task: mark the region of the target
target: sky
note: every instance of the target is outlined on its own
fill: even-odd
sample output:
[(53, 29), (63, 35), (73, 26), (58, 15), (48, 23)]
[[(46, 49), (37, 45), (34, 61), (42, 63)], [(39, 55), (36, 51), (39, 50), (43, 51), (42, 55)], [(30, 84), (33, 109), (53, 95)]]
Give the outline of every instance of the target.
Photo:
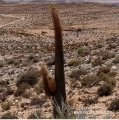
[[(82, 0), (87, 2), (99, 2), (99, 3), (116, 3), (116, 2), (119, 2), (119, 0)], [(4, 1), (10, 2), (10, 1), (20, 1), (20, 0), (4, 0)], [(23, 1), (31, 1), (31, 0), (23, 0)], [(33, 1), (33, 0), (32, 1)], [(53, 0), (52, 0), (53, 1)], [(57, 0), (56, 0), (57, 1)], [(59, 1), (59, 0), (58, 0)], [(72, 0), (73, 1), (73, 0)], [(78, 1), (78, 0), (77, 1)]]

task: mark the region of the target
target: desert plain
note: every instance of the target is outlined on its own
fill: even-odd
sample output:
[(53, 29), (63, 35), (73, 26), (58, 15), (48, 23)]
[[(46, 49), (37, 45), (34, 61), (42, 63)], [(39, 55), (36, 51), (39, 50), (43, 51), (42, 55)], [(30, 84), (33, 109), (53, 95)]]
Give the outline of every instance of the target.
[[(94, 3), (81, 3), (79, 4), (61, 4), (55, 5), (59, 12), (59, 15), (62, 27), (63, 40), (64, 54), (64, 58), (65, 64), (64, 64), (66, 87), (67, 100), (74, 113), (77, 118), (109, 118), (113, 118), (119, 119), (119, 50), (119, 6)], [(42, 79), (38, 71), (43, 63), (47, 64), (47, 65), (51, 75), (54, 76), (54, 47), (55, 49), (54, 42), (54, 31), (51, 14), (51, 5), (47, 4), (0, 4), (0, 118), (6, 118), (5, 115), (9, 118), (10, 113), (20, 119), (35, 118), (53, 118), (51, 100), (45, 96), (42, 84)], [(25, 78), (38, 79), (38, 83), (31, 87), (26, 85), (19, 89), (26, 89), (21, 95), (19, 91), (16, 85), (18, 80), (21, 79), (24, 74), (27, 77)], [(116, 108), (115, 104), (114, 99), (116, 102)], [(36, 116), (33, 114), (38, 114)]]

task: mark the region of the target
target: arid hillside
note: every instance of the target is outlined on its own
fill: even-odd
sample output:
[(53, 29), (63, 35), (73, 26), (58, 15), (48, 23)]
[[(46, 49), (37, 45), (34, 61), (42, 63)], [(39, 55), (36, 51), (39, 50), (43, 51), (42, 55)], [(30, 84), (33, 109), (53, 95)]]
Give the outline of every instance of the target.
[[(66, 88), (67, 100), (77, 118), (114, 118), (119, 119), (119, 7), (111, 5), (85, 3), (79, 4), (60, 4), (55, 6), (58, 10), (62, 26), (64, 49)], [(52, 20), (51, 15), (51, 5), (41, 4), (0, 4), (0, 118), (53, 118), (52, 111), (51, 101), (45, 96), (43, 87), (42, 83), (42, 79), (39, 71), (42, 63), (46, 63), (51, 74), (54, 76), (54, 32)], [(23, 86), (18, 86), (21, 81), (25, 83)]]

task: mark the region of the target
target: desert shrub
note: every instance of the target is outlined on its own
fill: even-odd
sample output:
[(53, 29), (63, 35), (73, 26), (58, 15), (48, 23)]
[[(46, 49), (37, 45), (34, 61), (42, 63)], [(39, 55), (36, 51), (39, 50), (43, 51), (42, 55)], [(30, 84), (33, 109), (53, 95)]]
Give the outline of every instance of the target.
[(39, 98), (32, 98), (30, 104), (31, 105), (42, 105), (45, 101)]
[(68, 66), (77, 66), (81, 63), (80, 62), (79, 60), (71, 60), (70, 62), (69, 60)]
[(92, 104), (96, 104), (98, 101), (98, 97), (93, 97), (95, 98), (90, 97), (88, 98), (87, 98), (83, 100), (84, 106), (87, 106)]
[(0, 35), (3, 35), (7, 32), (5, 30), (0, 30)]
[(112, 85), (113, 86), (117, 85), (116, 84), (116, 80), (108, 75), (103, 73), (102, 72), (99, 76), (101, 82), (102, 81), (106, 82)]
[(10, 65), (15, 63), (15, 59), (13, 58), (9, 59), (7, 59), (7, 64), (9, 64)]
[(29, 60), (33, 60), (36, 56), (34, 54), (30, 54), (28, 58)]
[(108, 79), (107, 83), (108, 83), (114, 87), (116, 84), (116, 80), (111, 78), (109, 79)]
[(117, 56), (113, 61), (113, 63), (118, 64), (119, 62), (119, 56)]
[(24, 93), (24, 90), (17, 89), (14, 95), (15, 97), (20, 96)]
[(17, 89), (14, 95), (17, 97), (17, 96), (21, 96), (21, 95), (25, 94), (26, 89), (30, 88), (29, 84), (25, 83), (21, 83), (17, 88)]
[(9, 85), (9, 81), (1, 80), (0, 81), (0, 86), (5, 86)]
[(103, 44), (98, 42), (96, 45), (97, 48), (102, 48), (103, 46)]
[(33, 63), (35, 63), (39, 62), (39, 59), (37, 57), (33, 59)]
[(15, 92), (9, 87), (7, 87), (6, 89), (6, 93), (7, 95), (11, 95)]
[(35, 112), (30, 114), (27, 119), (41, 119), (41, 111), (37, 110)]
[(15, 60), (14, 65), (17, 67), (19, 67), (19, 64), (23, 61), (21, 60)]
[(29, 105), (29, 103), (27, 102), (22, 102), (20, 106), (22, 106), (20, 107), (26, 109)]
[(90, 50), (89, 49), (85, 47), (82, 47), (78, 49), (78, 55), (82, 56), (83, 57), (89, 54), (90, 52)]
[(108, 83), (104, 83), (104, 84), (100, 86), (101, 87), (97, 90), (97, 94), (100, 96), (107, 96), (112, 94), (113, 90), (113, 86), (112, 85)]
[[(52, 101), (52, 103), (56, 109), (57, 113), (58, 113), (56, 117), (58, 119), (76, 119), (77, 116), (74, 114), (74, 111), (68, 103), (66, 104), (62, 101), (61, 100), (62, 108), (58, 106), (58, 104), (57, 103)], [(67, 114), (66, 112), (67, 109)], [(65, 115), (63, 114), (66, 113)]]
[(43, 91), (42, 87), (37, 86), (34, 88), (36, 93), (38, 94), (42, 93), (42, 89)]
[(89, 75), (85, 77), (81, 80), (81, 85), (87, 87), (92, 87), (99, 84), (100, 80), (98, 76), (94, 75)]
[(31, 92), (26, 91), (21, 94), (23, 98), (27, 98), (26, 99), (30, 98), (32, 94), (31, 93)]
[(106, 81), (107, 82), (109, 78), (109, 76), (108, 75), (104, 73), (100, 73), (99, 75), (100, 81)]
[(95, 59), (92, 63), (93, 68), (94, 67), (100, 65), (101, 65), (105, 62), (99, 58)]
[(116, 54), (108, 51), (104, 51), (102, 54), (102, 59), (105, 60), (113, 58), (117, 55)]
[(70, 88), (74, 89), (79, 88), (80, 90), (81, 85), (80, 87), (80, 82), (79, 81), (74, 79), (75, 80), (71, 80), (70, 83)]
[(111, 77), (116, 77), (117, 73), (116, 71), (111, 71), (111, 72), (107, 74)]
[[(55, 65), (55, 58), (53, 57), (47, 61), (47, 65), (50, 66)], [(64, 62), (65, 62), (65, 61), (64, 60)]]
[(4, 102), (7, 98), (6, 94), (3, 92), (4, 93), (0, 92), (3, 94), (0, 94), (0, 102)]
[(76, 69), (72, 71), (71, 72), (69, 75), (70, 78), (74, 78), (79, 79), (81, 75), (86, 75), (88, 73), (87, 70), (83, 69)]
[(32, 63), (37, 63), (39, 61), (38, 57), (33, 54), (30, 54), (28, 58), (28, 60), (34, 62)]
[(114, 49), (118, 46), (114, 43), (110, 44), (109, 43), (108, 48), (109, 50)]
[(4, 67), (4, 63), (1, 59), (0, 62), (0, 68)]
[(97, 73), (97, 75), (100, 75), (102, 73), (106, 74), (110, 73), (111, 68), (109, 67), (100, 67)]
[(79, 56), (80, 55), (84, 53), (84, 49), (83, 48), (79, 48), (78, 51)]
[(119, 99), (114, 99), (110, 104), (108, 108), (108, 110), (116, 112), (117, 111), (119, 111)]
[(34, 88), (35, 92), (38, 94), (42, 93), (43, 89), (43, 81), (40, 81)]
[(17, 82), (16, 83), (17, 88), (18, 87), (22, 84), (26, 84), (25, 83), (31, 86), (34, 86), (38, 81), (38, 72), (34, 70), (29, 70), (25, 73), (22, 73), (18, 78)]
[(12, 114), (8, 112), (9, 113), (5, 113), (1, 118), (2, 119), (18, 119), (18, 117), (13, 114)]
[(11, 103), (9, 102), (5, 102), (1, 103), (1, 108), (5, 111), (9, 110), (11, 106)]

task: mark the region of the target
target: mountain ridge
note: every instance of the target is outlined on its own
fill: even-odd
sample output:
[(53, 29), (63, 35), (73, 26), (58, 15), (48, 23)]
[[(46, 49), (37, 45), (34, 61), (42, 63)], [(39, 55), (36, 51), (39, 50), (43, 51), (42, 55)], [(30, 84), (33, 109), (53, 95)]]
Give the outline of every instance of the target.
[(103, 3), (113, 3), (111, 4), (115, 3), (113, 4), (119, 3), (119, 0), (118, 1), (116, 0), (109, 0), (111, 1), (107, 0), (0, 0), (0, 2), (9, 2), (7, 3), (11, 2), (24, 3), (31, 3), (29, 2), (34, 3), (38, 2), (36, 3), (43, 2), (58, 2), (67, 3), (78, 2), (76, 3), (85, 2), (90, 2)]

